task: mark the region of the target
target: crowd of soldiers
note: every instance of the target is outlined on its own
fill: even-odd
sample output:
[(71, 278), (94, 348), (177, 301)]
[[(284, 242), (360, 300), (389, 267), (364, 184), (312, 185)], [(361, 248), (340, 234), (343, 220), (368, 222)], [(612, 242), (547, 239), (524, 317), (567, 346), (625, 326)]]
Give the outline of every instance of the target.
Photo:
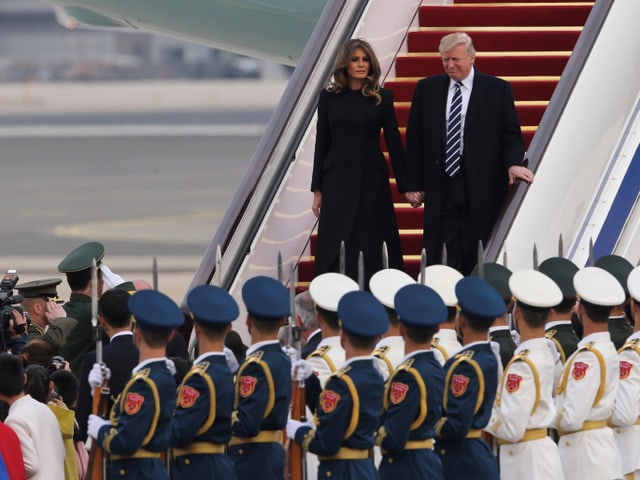
[[(640, 477), (640, 321), (640, 270), (618, 255), (608, 255), (581, 269), (564, 257), (549, 258), (533, 269), (515, 271), (495, 263), (483, 263), (467, 278), (445, 264), (425, 267), (417, 280), (396, 269), (383, 269), (372, 276), (365, 292), (351, 278), (335, 272), (319, 275), (297, 296), (275, 279), (257, 275), (241, 287), (251, 345), (237, 356), (225, 346), (241, 310), (226, 290), (210, 285), (195, 287), (186, 298), (187, 314), (193, 321), (199, 356), (191, 362), (182, 354), (171, 355), (169, 345), (175, 341), (186, 314), (167, 296), (140, 283), (126, 282), (103, 265), (104, 247), (95, 241), (75, 250), (60, 265), (72, 289), (71, 299), (60, 308), (53, 299), (58, 280), (50, 279), (17, 285), (31, 318), (29, 337), (20, 354), (25, 365), (62, 353), (79, 380), (79, 400), (71, 403), (77, 419), (76, 437), (90, 439), (93, 463), (110, 478), (163, 479), (378, 479), (627, 479)], [(22, 363), (10, 363), (18, 355), (0, 354), (0, 399), (10, 405), (6, 423), (17, 430), (27, 478), (101, 478), (78, 468), (73, 474), (68, 454), (56, 463), (31, 459), (43, 453), (37, 425), (26, 435), (19, 420), (18, 404), (24, 404), (21, 381)], [(282, 341), (282, 328), (294, 320), (306, 346), (298, 352)], [(95, 309), (109, 343), (99, 352), (91, 351), (97, 339), (90, 322)], [(0, 442), (0, 467), (12, 469), (5, 447), (9, 435)], [(307, 414), (291, 413), (291, 404), (305, 402)], [(95, 409), (103, 398), (107, 416)], [(8, 344), (20, 347), (17, 333)]]

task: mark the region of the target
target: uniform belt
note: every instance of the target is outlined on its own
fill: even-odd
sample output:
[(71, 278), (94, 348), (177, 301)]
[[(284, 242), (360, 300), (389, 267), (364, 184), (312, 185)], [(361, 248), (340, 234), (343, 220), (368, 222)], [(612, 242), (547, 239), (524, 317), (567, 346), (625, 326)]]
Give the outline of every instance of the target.
[(516, 444), (540, 439), (547, 437), (548, 432), (546, 428), (538, 428), (536, 429), (530, 429), (526, 430), (522, 438), (515, 442), (509, 442), (498, 438), (498, 445), (512, 444)]
[(173, 457), (175, 458), (186, 455), (193, 454), (221, 454), (225, 453), (226, 445), (210, 443), (211, 442), (195, 442), (183, 448), (173, 448)]
[(482, 434), (482, 430), (478, 429), (472, 429), (467, 433), (466, 438), (470, 439), (475, 438), (481, 438)]
[(347, 447), (341, 447), (337, 453), (331, 456), (318, 456), (319, 461), (342, 460), (354, 460), (369, 459), (369, 451), (367, 448), (366, 450), (354, 449)]
[(251, 437), (244, 437), (232, 436), (229, 446), (233, 446), (242, 444), (261, 443), (272, 443), (270, 442), (282, 443), (282, 431), (265, 430), (260, 432), (257, 436)]
[(585, 421), (580, 429), (573, 431), (566, 431), (558, 430), (559, 436), (562, 436), (575, 433), (603, 428), (607, 426), (606, 420), (601, 420), (597, 421)]
[(141, 449), (129, 455), (110, 454), (110, 460), (112, 461), (125, 460), (138, 459), (157, 458), (161, 458), (161, 452), (152, 452), (142, 449)]
[(434, 445), (434, 439), (430, 438), (425, 440), (413, 441), (407, 441), (404, 448), (406, 450), (432, 449), (433, 449)]

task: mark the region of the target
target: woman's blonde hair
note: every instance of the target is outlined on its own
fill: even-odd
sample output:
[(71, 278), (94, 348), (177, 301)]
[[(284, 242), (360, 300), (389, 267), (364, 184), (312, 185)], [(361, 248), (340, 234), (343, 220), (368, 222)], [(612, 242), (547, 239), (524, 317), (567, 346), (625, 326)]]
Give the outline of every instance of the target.
[(369, 58), (370, 62), (369, 71), (361, 89), (362, 94), (366, 97), (375, 98), (377, 106), (381, 102), (380, 87), (379, 83), (381, 72), (379, 62), (370, 44), (366, 41), (362, 39), (351, 39), (344, 43), (338, 53), (334, 67), (332, 80), (326, 90), (337, 93), (349, 88), (349, 84), (348, 67), (355, 50), (362, 49)]

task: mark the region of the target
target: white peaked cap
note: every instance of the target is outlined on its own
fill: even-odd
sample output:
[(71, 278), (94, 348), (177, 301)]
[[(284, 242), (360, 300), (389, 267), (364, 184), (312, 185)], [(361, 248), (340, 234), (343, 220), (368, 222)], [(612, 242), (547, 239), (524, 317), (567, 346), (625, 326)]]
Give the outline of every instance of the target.
[(532, 270), (520, 270), (512, 274), (509, 279), (509, 287), (513, 295), (518, 301), (531, 307), (544, 308), (550, 308), (559, 305), (563, 299), (562, 293), (558, 285), (549, 277), (540, 271)]
[(390, 268), (381, 270), (375, 273), (371, 278), (369, 282), (369, 287), (372, 294), (386, 307), (394, 310), (394, 301), (396, 293), (403, 287), (407, 285), (416, 283), (414, 279), (404, 272), (399, 270)]
[(627, 281), (627, 287), (629, 292), (631, 296), (636, 302), (640, 302), (640, 266), (637, 266), (630, 272)]
[(457, 303), (457, 298), (455, 292), (455, 286), (459, 280), (463, 278), (463, 275), (455, 269), (446, 265), (437, 264), (426, 267), (423, 273), (419, 274), (418, 281), (420, 283), (423, 274), (425, 279), (424, 284), (437, 292), (443, 300), (447, 307), (455, 307)]
[(590, 266), (580, 270), (574, 275), (573, 282), (577, 295), (582, 299), (591, 304), (610, 307), (623, 304), (626, 298), (625, 293), (619, 281), (610, 273), (599, 267)]
[(314, 303), (321, 308), (333, 312), (337, 312), (339, 302), (343, 295), (349, 292), (359, 290), (358, 284), (354, 280), (347, 276), (339, 273), (330, 272), (319, 275), (312, 280), (309, 286), (309, 293)]

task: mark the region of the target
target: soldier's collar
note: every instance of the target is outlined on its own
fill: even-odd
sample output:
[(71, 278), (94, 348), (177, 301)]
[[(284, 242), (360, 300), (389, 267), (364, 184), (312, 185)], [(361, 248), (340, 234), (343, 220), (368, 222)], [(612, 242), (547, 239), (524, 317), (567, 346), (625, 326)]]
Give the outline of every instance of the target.
[(266, 341), (258, 342), (252, 345), (247, 349), (246, 354), (247, 356), (253, 353), (257, 350), (266, 346), (276, 344), (280, 345), (278, 340), (270, 340)]

